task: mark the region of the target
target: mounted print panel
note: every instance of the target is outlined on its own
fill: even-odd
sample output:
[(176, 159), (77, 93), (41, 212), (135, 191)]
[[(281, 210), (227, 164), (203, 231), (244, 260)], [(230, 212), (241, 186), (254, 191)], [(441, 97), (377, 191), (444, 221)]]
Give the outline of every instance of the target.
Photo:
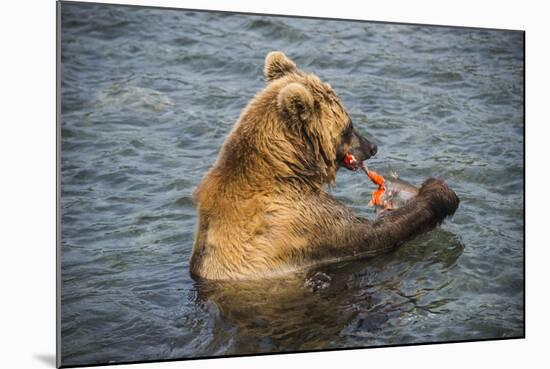
[(59, 154), (58, 313), (58, 366), (76, 366), (484, 340), (524, 337), (524, 31), (419, 25), (100, 4), (60, 2), (58, 6), (58, 136)]

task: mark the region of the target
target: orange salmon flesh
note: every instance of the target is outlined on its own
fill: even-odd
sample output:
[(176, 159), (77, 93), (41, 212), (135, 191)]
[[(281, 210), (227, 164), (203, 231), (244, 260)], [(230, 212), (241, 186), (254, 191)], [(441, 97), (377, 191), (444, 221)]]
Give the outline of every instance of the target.
[(371, 200), (368, 205), (377, 206), (381, 206), (383, 205), (381, 197), (384, 193), (386, 189), (384, 185), (385, 181), (383, 176), (373, 171), (369, 170), (366, 172), (371, 181), (375, 184), (378, 185), (378, 189), (373, 192)]

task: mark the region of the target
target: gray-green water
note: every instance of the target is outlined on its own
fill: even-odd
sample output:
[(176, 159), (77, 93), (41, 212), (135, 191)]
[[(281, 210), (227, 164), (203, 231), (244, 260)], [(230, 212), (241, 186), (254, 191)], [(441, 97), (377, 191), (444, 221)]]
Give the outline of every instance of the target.
[[(62, 364), (68, 365), (194, 357), (523, 336), (523, 277), (523, 33), (513, 32), (253, 16), (63, 3), (61, 15), (61, 302)], [(378, 143), (379, 153), (368, 165), (378, 170), (393, 168), (407, 181), (418, 184), (429, 175), (445, 178), (461, 199), (460, 209), (443, 227), (403, 245), (397, 252), (377, 258), (337, 264), (267, 282), (247, 283), (199, 283), (190, 278), (188, 265), (196, 217), (190, 193), (215, 159), (219, 148), (244, 106), (264, 84), (262, 74), (264, 56), (271, 50), (282, 50), (306, 71), (315, 73), (334, 87), (348, 109), (357, 128)], [(363, 216), (373, 217), (374, 211), (365, 206), (373, 186), (363, 174), (341, 171), (331, 193)]]

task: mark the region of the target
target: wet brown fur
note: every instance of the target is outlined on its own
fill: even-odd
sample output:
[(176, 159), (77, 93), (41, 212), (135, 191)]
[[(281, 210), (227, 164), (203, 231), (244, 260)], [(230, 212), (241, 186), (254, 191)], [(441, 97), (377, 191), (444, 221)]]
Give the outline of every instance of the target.
[(346, 143), (342, 141), (342, 133), (349, 121), (349, 116), (331, 87), (312, 74), (305, 74), (281, 52), (267, 54), (264, 72), (267, 84), (246, 107), (222, 147), (217, 160), (196, 189), (195, 196), (199, 216), (191, 260), (192, 275), (210, 279), (257, 279), (324, 262), (360, 256), (372, 256), (391, 250), (404, 241), (434, 227), (456, 211), (459, 201), (454, 192), (442, 181), (433, 179), (426, 181), (420, 190), (418, 197), (403, 207), (375, 222), (355, 216), (352, 211), (325, 192), (323, 186), (333, 184), (339, 165), (337, 158), (338, 150), (346, 150)]

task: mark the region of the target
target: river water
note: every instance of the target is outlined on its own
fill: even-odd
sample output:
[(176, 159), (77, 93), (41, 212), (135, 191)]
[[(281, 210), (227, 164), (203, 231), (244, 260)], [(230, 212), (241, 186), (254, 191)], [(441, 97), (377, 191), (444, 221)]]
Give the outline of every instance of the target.
[[(519, 32), (226, 14), (206, 12), (63, 3), (61, 13), (61, 324), (62, 365), (73, 365), (276, 352), (515, 337), (524, 336), (524, 130), (523, 101), (524, 85), (523, 34)], [(301, 67), (330, 83), (342, 99), (358, 129), (379, 145), (379, 152), (368, 165), (379, 171), (393, 169), (408, 181), (419, 185), (428, 176), (444, 177), (462, 200), (456, 215), (443, 226), (408, 243), (393, 253), (372, 259), (340, 263), (270, 281), (242, 283), (208, 283), (193, 280), (189, 274), (189, 261), (197, 215), (190, 194), (215, 159), (220, 146), (247, 102), (264, 86), (262, 73), (264, 56), (271, 50), (282, 50)], [(373, 185), (360, 173), (340, 171), (332, 194), (361, 215), (374, 218), (374, 211), (366, 206)]]

